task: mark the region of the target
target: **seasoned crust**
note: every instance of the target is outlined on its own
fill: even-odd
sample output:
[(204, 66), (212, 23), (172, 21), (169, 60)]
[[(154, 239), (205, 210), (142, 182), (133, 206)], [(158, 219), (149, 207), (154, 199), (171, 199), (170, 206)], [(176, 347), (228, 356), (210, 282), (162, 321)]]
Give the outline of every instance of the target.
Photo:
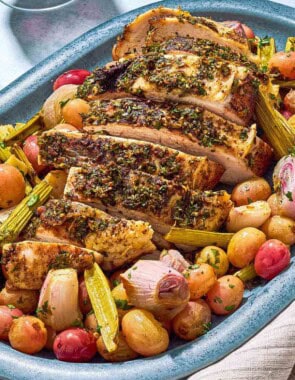
[(136, 55), (141, 55), (144, 46), (152, 44), (156, 42), (163, 41), (176, 36), (176, 35), (184, 37), (188, 35), (195, 38), (204, 38), (218, 43), (222, 45), (231, 47), (233, 50), (247, 55), (251, 61), (258, 62), (258, 57), (253, 55), (249, 48), (247, 39), (242, 35), (222, 24), (207, 18), (193, 16), (188, 12), (177, 9), (172, 9), (160, 7), (142, 14), (125, 27), (123, 34), (118, 40), (112, 51), (114, 61), (123, 57), (127, 58)]

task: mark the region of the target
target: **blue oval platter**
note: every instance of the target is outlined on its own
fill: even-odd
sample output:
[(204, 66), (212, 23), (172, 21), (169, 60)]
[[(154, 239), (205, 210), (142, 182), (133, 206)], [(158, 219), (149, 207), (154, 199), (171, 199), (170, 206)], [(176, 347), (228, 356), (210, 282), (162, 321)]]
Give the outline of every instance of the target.
[[(0, 378), (12, 380), (42, 380), (71, 379), (88, 380), (92, 379), (113, 380), (170, 380), (183, 378), (219, 360), (244, 343), (266, 325), (295, 299), (295, 259), (293, 254), (290, 267), (270, 282), (259, 284), (256, 288), (246, 291), (242, 306), (232, 315), (226, 318), (215, 318), (211, 330), (205, 335), (190, 343), (177, 340), (172, 342), (168, 352), (154, 357), (116, 364), (105, 363), (98, 360), (85, 364), (74, 364), (57, 361), (52, 354), (44, 351), (35, 356), (25, 355), (0, 342)], [(1, 124), (27, 120), (35, 113), (52, 90), (52, 81), (61, 73), (72, 68), (87, 68), (92, 69), (111, 60), (111, 48), (124, 26), (139, 14), (159, 5), (170, 7), (181, 7), (196, 15), (207, 16), (217, 20), (239, 20), (248, 24), (261, 37), (268, 35), (275, 37), (278, 51), (283, 49), (287, 37), (295, 35), (295, 9), (264, 0), (216, 0), (174, 1), (170, 0), (140, 8), (115, 18), (89, 31), (36, 66), (0, 92), (0, 120)]]

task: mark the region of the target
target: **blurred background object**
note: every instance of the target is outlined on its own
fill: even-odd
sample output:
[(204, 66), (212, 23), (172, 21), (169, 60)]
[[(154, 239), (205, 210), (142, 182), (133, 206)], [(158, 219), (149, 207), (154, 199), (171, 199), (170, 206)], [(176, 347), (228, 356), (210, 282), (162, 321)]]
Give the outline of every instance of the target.
[[(70, 1), (62, 7), (46, 11), (40, 11), (36, 12), (16, 10), (4, 5), (3, 2), (9, 2), (16, 6), (33, 4), (34, 0), (0, 0), (0, 89), (5, 87), (14, 80), (48, 56), (88, 30), (113, 17), (139, 7), (156, 2), (155, 0), (36, 0), (39, 3), (55, 2), (56, 6), (57, 4), (66, 1)], [(286, 5), (295, 6), (295, 0), (275, 0)], [(179, 5), (183, 2), (180, 0)]]
[(0, 2), (12, 8), (16, 9), (34, 11), (44, 10), (48, 10), (54, 8), (60, 7), (71, 2), (75, 0), (21, 0), (0, 0)]
[[(7, 53), (0, 56), (0, 90), (42, 60), (74, 39), (85, 32), (103, 22), (110, 19), (115, 16), (141, 6), (155, 2), (150, 0), (71, 0), (69, 3), (59, 8), (43, 11), (36, 12), (16, 10), (9, 7), (0, 2), (0, 51)], [(24, 0), (13, 1), (14, 6), (22, 6)], [(25, 0), (28, 3), (33, 1)], [(63, 0), (53, 0), (56, 2)]]

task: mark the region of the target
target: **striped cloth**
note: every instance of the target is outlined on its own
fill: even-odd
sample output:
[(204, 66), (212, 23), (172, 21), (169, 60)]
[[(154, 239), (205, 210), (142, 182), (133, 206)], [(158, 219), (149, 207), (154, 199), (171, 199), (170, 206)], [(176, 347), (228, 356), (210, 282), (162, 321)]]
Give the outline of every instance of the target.
[(294, 302), (275, 319), (249, 341), (229, 355), (215, 364), (208, 367), (198, 372), (189, 378), (189, 380), (295, 380), (295, 302)]

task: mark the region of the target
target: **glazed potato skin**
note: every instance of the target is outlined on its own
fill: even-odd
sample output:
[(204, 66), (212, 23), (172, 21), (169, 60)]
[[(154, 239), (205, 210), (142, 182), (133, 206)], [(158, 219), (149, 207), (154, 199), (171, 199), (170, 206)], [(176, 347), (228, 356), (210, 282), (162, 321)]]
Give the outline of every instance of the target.
[(20, 171), (13, 166), (8, 164), (0, 164), (0, 208), (7, 208), (12, 207), (18, 204), (25, 196), (25, 182), (23, 177)]
[(36, 290), (23, 290), (11, 289), (4, 287), (0, 293), (0, 305), (12, 305), (17, 308), (20, 309), (23, 313), (28, 314), (32, 313), (36, 310), (38, 302), (39, 294)]
[(215, 246), (208, 246), (204, 248), (203, 248), (199, 255), (196, 255), (195, 261), (197, 265), (198, 264), (206, 263), (212, 266), (217, 276), (219, 277), (226, 274), (228, 270), (229, 265), (229, 261), (227, 255), (225, 251), (219, 247)]
[(13, 321), (11, 328), (9, 332), (9, 341), (12, 347), (19, 351), (29, 354), (33, 354), (38, 352), (42, 350), (45, 346), (47, 341), (47, 331), (43, 322), (38, 318), (31, 316), (22, 316)]
[(84, 325), (86, 329), (94, 333), (97, 333), (98, 331), (98, 324), (95, 315), (93, 311), (90, 311), (86, 316), (84, 321)]
[(237, 277), (231, 275), (227, 275), (220, 278), (210, 290), (207, 295), (207, 301), (213, 313), (220, 315), (226, 315), (231, 313), (235, 311), (239, 306), (242, 300), (244, 291), (244, 285), (242, 281)]
[(173, 320), (173, 330), (176, 335), (182, 339), (189, 341), (195, 339), (199, 336), (203, 335), (207, 331), (211, 321), (211, 312), (210, 308), (204, 300), (200, 299), (195, 301), (190, 301), (187, 305)]
[(271, 194), (271, 190), (270, 186), (264, 178), (258, 177), (246, 181), (236, 185), (232, 192), (231, 198), (237, 207), (238, 206), (246, 205), (253, 202), (260, 200), (267, 200)]
[(270, 207), (271, 211), (271, 216), (278, 215), (280, 215), (281, 214), (279, 198), (277, 194), (275, 193), (269, 197), (267, 201)]
[(253, 227), (258, 228), (268, 219), (271, 214), (271, 210), (268, 202), (264, 201), (257, 201), (250, 204), (232, 208), (229, 213), (226, 224), (226, 230), (229, 232), (236, 232), (246, 227)]
[(228, 246), (227, 252), (227, 256), (231, 264), (238, 268), (242, 268), (250, 264), (254, 259), (260, 247), (266, 240), (265, 234), (261, 231), (255, 228), (247, 227), (235, 233), (230, 242)]
[(129, 347), (124, 336), (122, 332), (120, 331), (119, 333), (116, 341), (117, 345), (117, 349), (113, 352), (110, 353), (106, 348), (104, 343), (102, 337), (99, 337), (96, 343), (98, 352), (105, 360), (112, 362), (121, 362), (130, 360), (134, 359), (139, 356), (136, 352)]
[(287, 245), (291, 245), (295, 244), (295, 221), (291, 218), (275, 215), (270, 218), (262, 225), (261, 229), (266, 235), (268, 239), (276, 239), (282, 242)]
[(216, 275), (214, 271), (213, 267), (205, 263), (195, 265), (197, 264), (191, 266), (183, 273), (188, 283), (190, 292), (190, 300), (196, 300), (200, 298), (206, 294), (216, 281)]
[(133, 309), (124, 316), (122, 322), (122, 331), (126, 339), (127, 343), (131, 349), (145, 357), (154, 356), (167, 350), (169, 343), (169, 336), (167, 330), (154, 318), (153, 314), (148, 311), (141, 309)]
[(83, 122), (81, 114), (85, 114), (89, 111), (90, 107), (88, 103), (84, 100), (80, 99), (72, 99), (66, 103), (62, 109), (62, 115), (66, 123), (71, 125), (80, 130), (83, 128)]

